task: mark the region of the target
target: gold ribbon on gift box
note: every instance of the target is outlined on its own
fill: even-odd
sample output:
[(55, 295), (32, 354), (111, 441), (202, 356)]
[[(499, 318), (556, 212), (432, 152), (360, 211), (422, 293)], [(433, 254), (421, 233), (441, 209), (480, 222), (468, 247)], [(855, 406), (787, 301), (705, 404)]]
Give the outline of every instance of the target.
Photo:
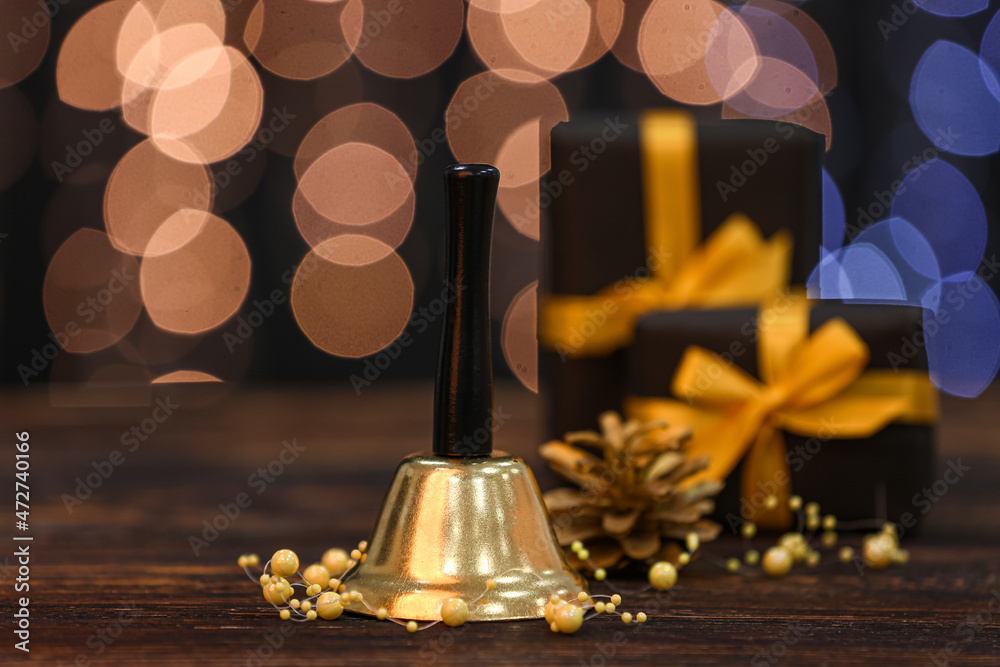
[(744, 215), (734, 213), (699, 247), (701, 227), (697, 162), (696, 127), (691, 115), (677, 111), (646, 112), (641, 120), (641, 141), (646, 240), (649, 252), (648, 266), (637, 267), (637, 274), (648, 268), (648, 277), (622, 280), (591, 296), (551, 295), (540, 304), (539, 339), (543, 345), (567, 357), (603, 356), (631, 343), (637, 319), (650, 310), (745, 306), (765, 302), (787, 287), (792, 243), (789, 232), (781, 231), (765, 241), (756, 225)]
[[(782, 431), (826, 440), (870, 437), (892, 422), (930, 424), (938, 418), (937, 394), (926, 372), (911, 370), (867, 370), (869, 347), (842, 318), (831, 319), (809, 336), (809, 303), (800, 293), (779, 298), (758, 314), (758, 352), (760, 382), (736, 366), (733, 361), (696, 346), (688, 347), (673, 377), (672, 390), (678, 400), (632, 396), (626, 399), (625, 412), (629, 418), (658, 419), (691, 425), (694, 435), (687, 449), (691, 456), (709, 455), (710, 467), (691, 480), (692, 484), (708, 479), (723, 481), (743, 458), (741, 482), (742, 506), (754, 510), (754, 520), (764, 528), (787, 529), (792, 518), (786, 504), (791, 492), (789, 464)], [(778, 496), (778, 508), (768, 511), (760, 502), (764, 495)]]

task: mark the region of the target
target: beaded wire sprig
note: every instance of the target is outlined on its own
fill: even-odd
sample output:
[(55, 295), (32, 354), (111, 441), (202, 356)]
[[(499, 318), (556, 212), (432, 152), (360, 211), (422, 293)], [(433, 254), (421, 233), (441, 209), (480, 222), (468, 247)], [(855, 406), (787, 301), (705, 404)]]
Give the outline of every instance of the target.
[[(366, 559), (367, 542), (362, 542), (351, 553), (335, 548), (325, 552), (320, 562), (311, 565), (300, 573), (298, 555), (290, 549), (280, 549), (264, 565), (259, 575), (253, 571), (261, 563), (258, 554), (244, 554), (239, 557), (238, 564), (251, 580), (260, 584), (264, 598), (277, 610), (281, 619), (302, 622), (318, 619), (336, 620), (353, 604), (362, 604), (379, 620), (388, 620), (404, 627), (411, 633), (426, 629), (441, 622), (452, 627), (461, 626), (468, 619), (470, 606), (479, 602), (498, 586), (496, 578), (486, 579), (483, 593), (474, 599), (468, 601), (460, 597), (449, 598), (442, 603), (439, 620), (420, 623), (416, 621), (391, 617), (385, 607), (375, 607), (358, 592), (349, 590), (347, 582), (357, 566)], [(620, 595), (593, 595), (581, 590), (575, 598), (565, 599), (553, 593), (545, 607), (545, 620), (553, 632), (571, 634), (579, 630), (584, 620), (602, 614), (618, 615), (625, 624), (646, 622), (647, 615), (640, 611), (634, 616), (629, 612), (618, 612), (622, 600)], [(304, 597), (294, 596), (296, 589), (302, 589)], [(505, 572), (496, 577), (502, 580)]]
[[(819, 539), (820, 546), (831, 549), (837, 546), (840, 536), (836, 529), (851, 530), (875, 527), (880, 531), (863, 536), (860, 555), (850, 546), (841, 546), (836, 557), (841, 563), (854, 563), (861, 575), (866, 568), (878, 570), (893, 565), (905, 565), (909, 559), (909, 552), (899, 546), (899, 534), (895, 524), (877, 519), (848, 522), (841, 522), (833, 515), (820, 516), (820, 505), (814, 502), (804, 504), (801, 496), (792, 496), (788, 502), (788, 508), (797, 514), (797, 530), (783, 535), (762, 554), (753, 547), (753, 540), (757, 535), (757, 525), (751, 521), (745, 521), (739, 526), (746, 548), (742, 558), (705, 558), (710, 562), (715, 562), (732, 574), (749, 574), (759, 565), (767, 576), (777, 578), (787, 576), (794, 565), (803, 563), (810, 568), (820, 566), (822, 555), (814, 546), (818, 531), (822, 529)], [(702, 549), (698, 533), (691, 532), (685, 538), (685, 550), (680, 551), (675, 562), (659, 561), (652, 564), (648, 573), (649, 585), (631, 593), (638, 593), (649, 589), (668, 590), (676, 584), (679, 569), (689, 564)], [(589, 551), (581, 541), (574, 541), (570, 549), (594, 570), (594, 579), (605, 582), (607, 575), (606, 570), (589, 561)], [(766, 509), (774, 509), (779, 502), (777, 496), (768, 496), (765, 505)]]

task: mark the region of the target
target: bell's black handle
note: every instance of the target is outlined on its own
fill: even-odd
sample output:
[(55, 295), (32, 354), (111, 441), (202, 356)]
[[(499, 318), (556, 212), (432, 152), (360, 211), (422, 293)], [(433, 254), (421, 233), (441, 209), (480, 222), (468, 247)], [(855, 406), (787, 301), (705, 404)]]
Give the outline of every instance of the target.
[(446, 273), (452, 298), (446, 308), (435, 389), (434, 453), (443, 456), (488, 456), (492, 451), (493, 419), (493, 386), (490, 320), (490, 257), (494, 212), (500, 176), (498, 168), (483, 164), (464, 164), (449, 167), (444, 174), (448, 208)]

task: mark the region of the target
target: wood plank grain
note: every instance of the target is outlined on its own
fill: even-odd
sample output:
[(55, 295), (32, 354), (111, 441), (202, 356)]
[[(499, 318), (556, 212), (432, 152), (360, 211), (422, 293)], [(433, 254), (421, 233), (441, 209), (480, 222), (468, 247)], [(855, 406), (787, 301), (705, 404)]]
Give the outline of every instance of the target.
[[(971, 469), (928, 513), (925, 531), (905, 543), (913, 556), (909, 566), (861, 575), (831, 555), (815, 570), (800, 569), (784, 580), (725, 575), (718, 562), (741, 551), (741, 543), (729, 536), (708, 547), (705, 556), (684, 571), (678, 586), (667, 594), (641, 590), (643, 581), (621, 577), (595, 587), (596, 592), (622, 589), (623, 609), (649, 613), (647, 624), (626, 626), (610, 616), (589, 620), (575, 637), (553, 635), (541, 621), (437, 627), (411, 636), (398, 626), (346, 615), (334, 623), (282, 624), (234, 562), (239, 553), (292, 547), (304, 558), (316, 558), (329, 546), (348, 546), (366, 537), (398, 459), (430, 445), (431, 385), (376, 383), (359, 397), (347, 388), (242, 389), (209, 397), (172, 388), (158, 392), (180, 406), (130, 452), (122, 436), (151, 416), (154, 404), (97, 408), (52, 408), (47, 391), (17, 391), (0, 396), (4, 433), (31, 432), (31, 659), (46, 664), (400, 665), (497, 664), (556, 665), (740, 664), (823, 665), (1000, 665), (1000, 614), (989, 609), (1000, 611), (1000, 458), (992, 417), (1000, 392), (993, 391), (974, 401), (946, 400), (941, 435), (941, 461), (960, 457)], [(496, 401), (510, 416), (497, 434), (497, 447), (526, 457), (545, 486), (552, 483), (535, 451), (541, 431), (539, 399), (516, 386), (500, 385)], [(12, 647), (12, 546), (0, 552), (3, 602), (1, 662), (23, 659)], [(253, 501), (196, 555), (188, 541), (243, 491)], [(81, 504), (67, 507), (65, 500), (116, 449), (125, 458)], [(305, 449), (261, 490), (249, 477), (275, 460), (286, 440)], [(14, 461), (10, 447), (1, 468), (10, 480)]]

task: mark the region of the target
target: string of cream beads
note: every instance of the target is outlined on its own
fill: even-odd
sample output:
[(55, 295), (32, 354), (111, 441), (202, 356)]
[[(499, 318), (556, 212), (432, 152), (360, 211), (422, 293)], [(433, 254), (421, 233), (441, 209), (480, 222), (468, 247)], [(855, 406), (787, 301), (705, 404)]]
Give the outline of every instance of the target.
[[(365, 561), (367, 544), (363, 542), (349, 553), (341, 549), (331, 549), (324, 553), (320, 562), (311, 564), (300, 573), (300, 560), (294, 551), (287, 549), (278, 550), (264, 566), (264, 572), (256, 577), (249, 570), (260, 564), (257, 554), (243, 554), (238, 559), (238, 564), (261, 585), (264, 598), (276, 608), (282, 620), (311, 621), (316, 619), (335, 620), (353, 603), (362, 603), (380, 620), (389, 620), (401, 625), (411, 634), (441, 621), (452, 628), (465, 624), (470, 614), (470, 602), (460, 597), (452, 597), (443, 602), (440, 609), (440, 620), (421, 625), (415, 621), (391, 618), (385, 607), (371, 608), (358, 591), (348, 591), (342, 580), (351, 572), (352, 568)], [(621, 603), (620, 594), (593, 597), (581, 590), (574, 600), (565, 600), (553, 594), (545, 608), (545, 619), (553, 631), (568, 634), (575, 633), (582, 625), (586, 611), (592, 609), (598, 613), (614, 614)], [(472, 602), (477, 602), (499, 587), (495, 577), (485, 581), (485, 592)], [(632, 613), (626, 612), (618, 614), (624, 623), (633, 623)], [(648, 615), (640, 611), (634, 618), (634, 622), (645, 623)], [(303, 589), (306, 597), (302, 599), (292, 596), (296, 588)], [(289, 580), (298, 576), (303, 583), (293, 583)], [(589, 556), (581, 545), (580, 550)]]

